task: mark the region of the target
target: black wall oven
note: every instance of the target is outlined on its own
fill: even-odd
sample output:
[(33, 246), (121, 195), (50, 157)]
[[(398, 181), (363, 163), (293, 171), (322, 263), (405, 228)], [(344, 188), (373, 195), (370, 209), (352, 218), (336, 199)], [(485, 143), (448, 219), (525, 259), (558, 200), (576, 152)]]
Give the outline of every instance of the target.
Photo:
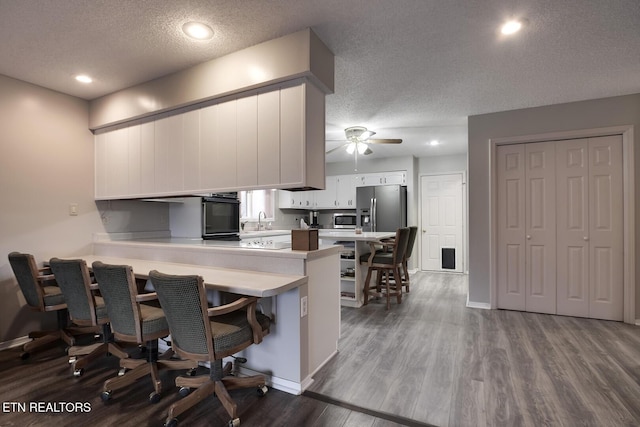
[(224, 193), (202, 198), (202, 239), (209, 239), (232, 240), (240, 240), (239, 236), (240, 228), (240, 203), (236, 193)]

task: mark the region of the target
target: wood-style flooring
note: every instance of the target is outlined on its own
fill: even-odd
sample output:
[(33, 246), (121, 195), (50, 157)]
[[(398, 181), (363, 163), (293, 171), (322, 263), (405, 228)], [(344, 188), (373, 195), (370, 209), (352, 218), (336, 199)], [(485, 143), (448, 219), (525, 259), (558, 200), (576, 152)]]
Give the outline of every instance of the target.
[[(25, 362), (19, 359), (20, 349), (0, 350), (0, 426), (33, 427), (48, 426), (63, 427), (141, 426), (160, 427), (164, 423), (168, 407), (180, 398), (173, 383), (176, 374), (161, 373), (165, 390), (159, 403), (151, 404), (146, 400), (153, 389), (149, 378), (143, 378), (131, 387), (118, 391), (107, 405), (100, 398), (103, 382), (117, 374), (118, 362), (114, 357), (104, 358), (88, 366), (82, 378), (74, 378), (71, 373), (63, 347), (58, 347), (41, 352)], [(302, 426), (325, 427), (397, 427), (401, 425), (384, 419), (305, 396), (294, 396), (271, 388), (265, 397), (258, 397), (255, 389), (245, 390), (233, 390), (229, 393), (237, 402), (242, 427)], [(179, 417), (179, 425), (191, 427), (225, 427), (230, 418), (215, 397), (211, 397)], [(60, 406), (67, 402), (80, 405), (80, 412), (68, 411), (74, 407)], [(30, 411), (31, 403), (35, 405), (42, 404), (42, 412)], [(18, 404), (26, 404), (26, 412), (21, 412)]]
[(389, 312), (381, 300), (359, 309), (342, 308), (340, 353), (316, 374), (310, 390), (335, 400), (439, 426), (640, 426), (640, 328), (624, 323), (510, 311), (466, 308), (467, 275), (419, 272), (412, 276), (411, 292), (405, 295), (401, 306), (393, 303)]
[[(440, 426), (640, 426), (640, 328), (623, 323), (497, 310), (466, 309), (467, 275), (419, 272), (412, 276), (412, 289), (400, 305), (393, 304), (388, 312), (383, 301), (374, 301), (361, 309), (342, 308), (340, 352), (317, 373), (309, 391), (303, 397), (272, 390), (263, 398), (258, 398), (254, 390), (235, 390), (230, 393), (237, 401), (243, 427), (282, 426), (381, 427), (433, 425)], [(117, 373), (117, 360), (110, 358), (91, 364), (82, 378), (72, 378), (62, 347), (55, 347), (26, 361), (18, 360), (19, 349), (0, 350), (0, 426), (162, 426), (168, 406), (179, 398), (172, 382), (175, 374), (162, 372), (165, 388), (162, 400), (154, 405), (146, 402), (152, 387), (147, 378), (118, 393), (106, 406), (100, 399), (102, 382)], [(226, 426), (229, 417), (213, 396), (180, 417), (180, 426)], [(91, 411), (82, 413), (21, 413), (6, 406), (12, 402), (25, 403), (88, 402)]]

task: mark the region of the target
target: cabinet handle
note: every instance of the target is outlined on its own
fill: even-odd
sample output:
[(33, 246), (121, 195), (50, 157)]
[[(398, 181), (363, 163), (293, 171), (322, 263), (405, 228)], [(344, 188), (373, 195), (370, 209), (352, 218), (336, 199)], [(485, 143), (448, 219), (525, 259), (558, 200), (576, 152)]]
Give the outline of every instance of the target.
[(531, 235), (526, 235), (526, 239), (529, 240), (531, 239)]
[(589, 239), (589, 237), (588, 236), (584, 236), (583, 239), (584, 241), (588, 241)]

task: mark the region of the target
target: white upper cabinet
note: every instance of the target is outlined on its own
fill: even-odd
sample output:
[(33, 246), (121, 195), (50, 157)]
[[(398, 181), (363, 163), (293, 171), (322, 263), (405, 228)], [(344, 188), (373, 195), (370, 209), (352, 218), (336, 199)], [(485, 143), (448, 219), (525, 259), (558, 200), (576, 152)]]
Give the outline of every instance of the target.
[(364, 186), (387, 185), (393, 184), (406, 185), (406, 172), (402, 171), (395, 171), (391, 172), (373, 173), (365, 174), (361, 175), (357, 183), (358, 186)]
[(337, 207), (337, 199), (336, 194), (337, 176), (327, 176), (325, 180), (325, 189), (315, 191), (315, 208), (320, 209), (331, 209)]
[[(324, 184), (324, 93), (309, 83), (303, 82), (244, 97), (230, 100), (199, 109), (96, 135), (95, 140), (95, 199), (109, 199), (183, 195), (187, 194), (265, 188), (321, 188)], [(296, 198), (299, 207), (315, 207), (315, 197), (302, 194)]]

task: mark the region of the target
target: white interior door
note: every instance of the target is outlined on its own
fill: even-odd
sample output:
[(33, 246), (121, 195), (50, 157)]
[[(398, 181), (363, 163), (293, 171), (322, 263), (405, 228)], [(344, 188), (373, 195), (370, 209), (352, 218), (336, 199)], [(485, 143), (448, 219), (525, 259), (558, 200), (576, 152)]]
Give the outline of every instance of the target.
[(623, 250), (622, 138), (620, 135), (616, 135), (589, 139), (589, 243), (590, 249), (589, 256), (590, 300), (589, 317), (612, 320), (623, 320), (624, 275)]
[(497, 210), (498, 216), (497, 245), (498, 299), (497, 297), (498, 308), (524, 311), (526, 307), (525, 272), (525, 144), (497, 146)]
[(526, 144), (525, 149), (526, 165), (525, 169), (526, 185), (525, 189), (526, 223), (525, 271), (526, 301), (526, 310), (534, 312), (556, 314), (556, 222), (555, 173), (555, 141)]
[[(463, 260), (463, 183), (462, 174), (447, 174), (443, 175), (430, 175), (421, 177), (421, 236), (420, 240), (421, 248), (421, 270), (446, 271), (460, 272), (464, 271)], [(453, 264), (447, 265), (449, 260), (445, 258), (443, 267), (443, 248), (447, 253), (449, 249), (453, 249)]]
[(556, 149), (557, 159), (557, 167), (556, 171), (557, 187), (557, 309), (558, 314), (575, 316), (588, 317), (589, 313), (589, 178), (588, 139), (576, 139), (559, 142)]

